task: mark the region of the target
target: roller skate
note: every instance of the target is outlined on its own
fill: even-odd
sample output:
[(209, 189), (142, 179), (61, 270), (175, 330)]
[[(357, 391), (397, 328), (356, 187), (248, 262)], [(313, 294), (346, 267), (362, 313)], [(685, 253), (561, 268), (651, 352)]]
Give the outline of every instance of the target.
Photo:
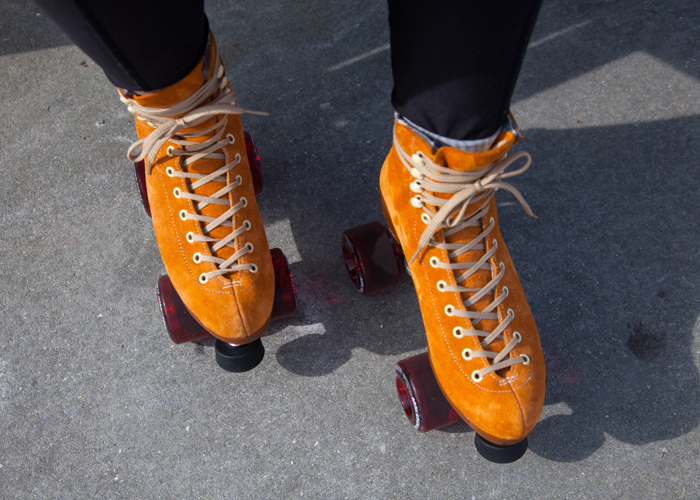
[[(382, 168), (380, 182), (383, 212), (389, 230), (377, 221), (345, 231), (343, 237), (343, 253), (350, 276), (359, 291), (369, 295), (396, 285), (402, 272), (410, 274), (416, 288), (428, 342), (428, 352), (399, 361), (396, 371), (396, 384), (405, 413), (419, 431), (427, 431), (462, 419), (476, 432), (475, 445), (480, 454), (493, 462), (513, 462), (527, 451), (527, 436), (539, 419), (544, 402), (545, 370), (538, 332), (508, 251), (500, 234), (494, 192), (503, 188), (515, 196), (529, 215), (534, 215), (521, 195), (506, 179), (522, 173), (529, 167), (530, 157), (526, 152), (507, 153), (522, 136), (511, 116), (491, 149), (482, 153), (468, 153), (449, 147), (433, 150), (429, 142), (397, 117), (392, 148)], [(511, 164), (521, 165), (517, 170), (506, 171)]]
[(153, 220), (156, 237), (167, 273), (158, 280), (158, 297), (166, 328), (175, 343), (202, 340), (210, 336), (215, 337), (216, 360), (223, 369), (236, 372), (252, 369), (263, 359), (264, 349), (260, 338), (265, 332), (271, 319), (292, 315), (296, 310), (296, 298), (293, 280), (285, 257), (279, 249), (270, 250), (255, 197), (262, 189), (262, 172), (256, 146), (249, 134), (242, 129), (241, 114), (260, 113), (246, 110), (238, 106), (211, 34), (204, 57), (190, 74), (174, 85), (153, 93), (135, 94), (120, 89), (121, 99), (135, 116), (138, 139), (128, 150), (128, 157), (133, 163), (144, 208)]

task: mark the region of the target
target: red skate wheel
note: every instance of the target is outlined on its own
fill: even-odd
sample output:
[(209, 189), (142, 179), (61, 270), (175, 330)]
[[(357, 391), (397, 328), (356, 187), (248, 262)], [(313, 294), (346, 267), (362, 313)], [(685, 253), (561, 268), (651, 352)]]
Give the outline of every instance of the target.
[(182, 301), (173, 286), (171, 281), (167, 275), (162, 275), (158, 281), (158, 299), (160, 306), (164, 323), (167, 330), (172, 341), (176, 344), (199, 340), (209, 337), (209, 333), (197, 322), (185, 307)]
[(429, 354), (425, 352), (399, 361), (396, 367), (396, 383), (400, 401), (407, 417), (418, 431), (425, 432), (454, 423), (459, 419), (458, 415), (448, 402), (441, 391), (433, 373), (430, 363)]
[(246, 150), (249, 164), (253, 181), (255, 194), (257, 195), (261, 193), (263, 189), (263, 183), (262, 168), (256, 144), (248, 132), (244, 132), (246, 146)]
[(297, 310), (296, 291), (292, 273), (291, 272), (286, 257), (278, 247), (270, 250), (275, 276), (275, 291), (273, 307), (271, 319), (279, 319), (291, 316), (295, 314)]
[(148, 216), (151, 217), (151, 211), (147, 193), (146, 182), (145, 165), (143, 161), (138, 161), (140, 162), (134, 163), (134, 168), (135, 178), (139, 192), (140, 197), (145, 211)]
[(399, 247), (393, 242), (384, 226), (378, 222), (372, 222), (344, 231), (342, 242), (342, 250), (348, 272), (355, 286), (361, 293), (369, 295), (391, 288), (397, 284), (401, 272), (403, 257)]

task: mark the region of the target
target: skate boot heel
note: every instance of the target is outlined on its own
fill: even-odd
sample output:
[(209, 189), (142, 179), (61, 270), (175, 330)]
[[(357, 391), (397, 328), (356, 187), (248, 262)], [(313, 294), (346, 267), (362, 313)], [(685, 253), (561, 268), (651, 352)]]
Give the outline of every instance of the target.
[(343, 234), (342, 243), (342, 251), (347, 270), (353, 283), (360, 293), (367, 295), (373, 294), (391, 288), (397, 284), (402, 271), (405, 267), (405, 260), (401, 248), (382, 224), (376, 221), (346, 230)]

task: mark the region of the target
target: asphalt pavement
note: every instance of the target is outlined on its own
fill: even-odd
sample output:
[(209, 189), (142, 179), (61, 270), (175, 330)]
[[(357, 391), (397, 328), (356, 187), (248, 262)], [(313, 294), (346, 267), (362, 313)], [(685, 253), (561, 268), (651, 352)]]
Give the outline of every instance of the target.
[(381, 0), (209, 1), (206, 9), (232, 82), (243, 106), (270, 112), (269, 117), (246, 117), (245, 124), (258, 143), (266, 184), (258, 200), (271, 244), (288, 254), (298, 289), (299, 314), (272, 325), (264, 340), (267, 353), (259, 368), (237, 376), (218, 369), (211, 346), (171, 344), (163, 326), (155, 294), (156, 281), (164, 271), (150, 221), (141, 206), (125, 149), (136, 139), (132, 118), (101, 71), (29, 1), (2, 0), (0, 12), (0, 498), (136, 498), (503, 499), (700, 499), (700, 376), (700, 4), (695, 0), (545, 0), (511, 106), (527, 138), (516, 147), (532, 154), (533, 167), (513, 181), (540, 218), (531, 220), (508, 193), (497, 193), (502, 229), (539, 328), (549, 375), (543, 417), (530, 435), (530, 451), (514, 465), (489, 464), (475, 452), (471, 429), (461, 422), (423, 435), (412, 429), (399, 404), (394, 383), (395, 362), (427, 348), (416, 298), (409, 278), (391, 290), (367, 298), (357, 293), (348, 278), (340, 250), (343, 229), (381, 218), (377, 175), (392, 140), (391, 76), (386, 2)]

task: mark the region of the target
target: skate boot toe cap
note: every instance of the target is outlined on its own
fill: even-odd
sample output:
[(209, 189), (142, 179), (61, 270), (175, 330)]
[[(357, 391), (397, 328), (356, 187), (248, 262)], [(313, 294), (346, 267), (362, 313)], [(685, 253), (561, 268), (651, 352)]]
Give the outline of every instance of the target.
[[(498, 445), (508, 445), (520, 442), (532, 431), (539, 419), (543, 407), (544, 391), (521, 390), (493, 393), (484, 392), (480, 395), (464, 398), (458, 398), (455, 402), (455, 408), (467, 423), (478, 433), (489, 441)], [(475, 398), (479, 399), (478, 404), (474, 404)]]

